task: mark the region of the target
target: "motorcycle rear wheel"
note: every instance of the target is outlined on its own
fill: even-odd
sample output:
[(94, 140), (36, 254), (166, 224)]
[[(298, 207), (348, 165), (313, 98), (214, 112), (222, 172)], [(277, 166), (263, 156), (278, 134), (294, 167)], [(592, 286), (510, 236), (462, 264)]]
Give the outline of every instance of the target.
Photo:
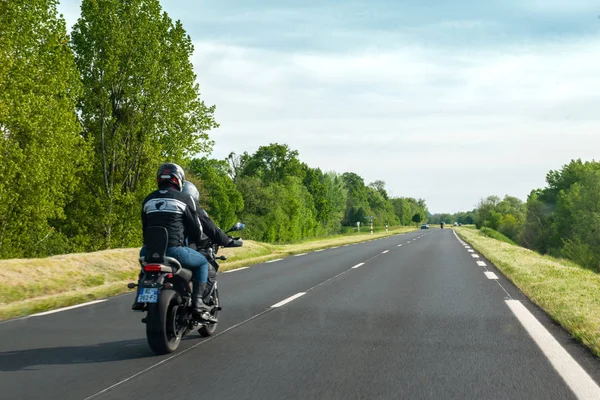
[(162, 355), (171, 353), (177, 349), (187, 325), (182, 322), (185, 309), (180, 295), (175, 290), (161, 290), (158, 302), (153, 304), (148, 304), (148, 311), (146, 323), (146, 331), (148, 343), (153, 352), (158, 355)]

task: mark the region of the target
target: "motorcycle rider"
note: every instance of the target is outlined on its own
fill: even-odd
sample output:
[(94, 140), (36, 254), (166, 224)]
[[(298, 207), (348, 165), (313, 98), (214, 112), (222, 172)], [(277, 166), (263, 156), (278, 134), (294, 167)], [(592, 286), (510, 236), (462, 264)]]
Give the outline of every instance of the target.
[[(201, 224), (201, 229), (200, 234), (193, 235), (189, 234), (188, 237), (188, 246), (196, 250), (204, 247), (202, 243), (205, 237), (209, 239), (215, 244), (226, 247), (240, 247), (242, 244), (241, 240), (236, 240), (229, 236), (220, 229), (216, 225), (210, 218), (205, 210), (200, 206), (199, 201), (200, 194), (196, 186), (192, 182), (185, 180), (183, 187), (182, 192), (190, 197), (193, 201), (196, 207), (196, 214)], [(211, 287), (214, 283), (214, 279), (209, 275), (207, 283), (206, 293), (210, 292)], [(192, 238), (199, 238), (196, 241)]]
[[(182, 191), (185, 180), (185, 175), (183, 170), (179, 165), (171, 163), (164, 163), (159, 168), (157, 174), (157, 181), (158, 189), (148, 195), (144, 200), (141, 214), (143, 230), (149, 227), (160, 226), (166, 228), (168, 232), (169, 241), (166, 255), (177, 259), (184, 268), (191, 270), (193, 275), (192, 280), (193, 289), (192, 300), (193, 311), (200, 314), (211, 309), (205, 304), (202, 297), (206, 286), (208, 274), (208, 261), (202, 254), (186, 246), (185, 239), (186, 232), (190, 241), (196, 242), (201, 240), (202, 226), (198, 217), (196, 207), (196, 202)], [(131, 309), (138, 311), (144, 310), (144, 303), (137, 303), (137, 296)], [(146, 250), (145, 245), (140, 252), (140, 257), (145, 256)]]

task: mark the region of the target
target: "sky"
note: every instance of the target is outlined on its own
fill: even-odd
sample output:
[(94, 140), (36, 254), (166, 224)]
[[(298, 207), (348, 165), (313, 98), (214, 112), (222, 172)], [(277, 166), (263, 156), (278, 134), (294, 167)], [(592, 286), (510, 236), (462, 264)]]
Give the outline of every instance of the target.
[[(525, 200), (532, 189), (544, 187), (547, 171), (559, 169), (572, 159), (600, 160), (600, 3), (596, 0), (354, 0), (344, 1), (322, 0), (235, 0), (162, 0), (162, 6), (174, 20), (180, 20), (195, 44), (193, 61), (203, 101), (216, 105), (215, 117), (221, 127), (209, 133), (215, 144), (211, 157), (222, 159), (230, 153), (255, 152), (259, 146), (282, 142), (299, 151), (301, 161), (325, 171), (356, 172), (368, 183), (384, 179), (388, 193), (394, 196), (424, 198), (432, 213), (472, 210), (482, 197), (508, 194)], [(79, 16), (80, 0), (62, 0), (59, 9), (71, 27)]]

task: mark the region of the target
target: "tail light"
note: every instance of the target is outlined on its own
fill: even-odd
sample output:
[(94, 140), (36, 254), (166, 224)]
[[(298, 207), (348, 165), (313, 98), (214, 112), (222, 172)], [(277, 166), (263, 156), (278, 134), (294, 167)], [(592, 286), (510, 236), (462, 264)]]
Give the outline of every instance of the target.
[(159, 272), (162, 270), (162, 266), (158, 264), (148, 264), (144, 266), (144, 271), (147, 272)]

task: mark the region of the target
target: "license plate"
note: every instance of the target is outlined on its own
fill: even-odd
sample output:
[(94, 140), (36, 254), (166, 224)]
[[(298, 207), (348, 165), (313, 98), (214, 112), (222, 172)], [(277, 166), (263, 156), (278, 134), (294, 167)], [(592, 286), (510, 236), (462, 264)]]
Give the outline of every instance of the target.
[(138, 296), (138, 303), (157, 303), (158, 299), (158, 288), (143, 288), (141, 292)]

